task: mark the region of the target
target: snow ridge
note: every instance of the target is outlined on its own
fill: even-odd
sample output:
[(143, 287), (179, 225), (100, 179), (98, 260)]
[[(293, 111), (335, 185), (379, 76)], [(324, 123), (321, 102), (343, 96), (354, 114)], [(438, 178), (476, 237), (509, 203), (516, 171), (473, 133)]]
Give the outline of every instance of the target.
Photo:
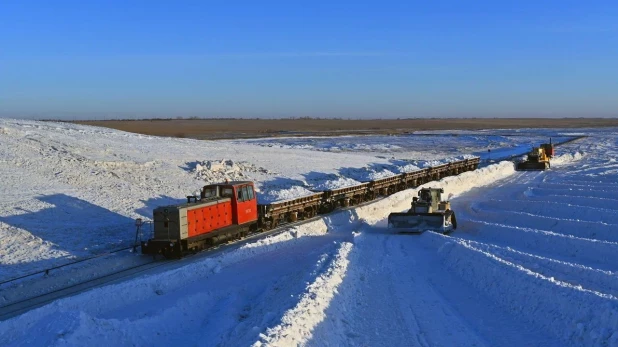
[(260, 334), (260, 341), (256, 341), (252, 346), (256, 347), (265, 346), (281, 346), (302, 345), (311, 339), (313, 329), (326, 318), (325, 311), (332, 299), (337, 293), (337, 289), (341, 284), (345, 276), (349, 262), (348, 257), (353, 248), (353, 244), (348, 242), (343, 242), (340, 247), (335, 258), (324, 273), (317, 278), (314, 282), (308, 285), (305, 292), (296, 306), (284, 314), (279, 325), (268, 329), (265, 334)]

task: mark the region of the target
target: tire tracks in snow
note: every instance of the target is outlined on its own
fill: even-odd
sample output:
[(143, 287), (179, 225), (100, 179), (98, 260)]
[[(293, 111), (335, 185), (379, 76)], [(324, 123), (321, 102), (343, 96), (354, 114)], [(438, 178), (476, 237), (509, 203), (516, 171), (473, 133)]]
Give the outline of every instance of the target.
[(618, 324), (618, 300), (615, 296), (594, 291), (549, 277), (502, 258), (495, 254), (476, 248), (464, 240), (459, 240), (428, 232), (423, 242), (430, 242), (440, 249), (439, 253), (445, 266), (513, 313), (524, 317), (537, 326), (553, 334), (568, 345), (615, 345), (618, 341), (618, 333), (615, 328)]
[[(527, 175), (527, 179), (500, 182), (492, 189), (480, 189), (453, 203), (461, 225), (460, 229), (450, 237), (434, 234), (423, 234), (422, 241), (437, 249), (445, 267), (511, 313), (526, 319), (533, 325), (553, 334), (564, 345), (618, 345), (618, 278), (616, 274), (618, 259), (618, 238), (615, 233), (618, 222), (613, 196), (618, 192), (616, 176), (599, 178), (586, 173), (605, 167), (604, 160), (588, 155), (577, 162), (586, 170), (573, 169), (573, 165), (565, 163), (555, 170)], [(605, 151), (586, 151), (590, 153), (600, 153)]]
[(575, 263), (562, 261), (536, 254), (527, 253), (510, 248), (476, 241), (466, 240), (470, 245), (485, 252), (492, 253), (507, 261), (517, 264), (548, 277), (553, 277), (570, 284), (574, 286), (580, 285), (600, 293), (604, 293), (618, 297), (618, 277), (616, 272), (597, 269)]
[(258, 347), (263, 345), (276, 346), (302, 345), (312, 337), (312, 333), (316, 326), (326, 318), (325, 313), (326, 309), (337, 292), (337, 289), (344, 279), (349, 262), (348, 257), (352, 249), (352, 243), (346, 242), (342, 242), (335, 257), (324, 272), (308, 285), (299, 302), (291, 309), (286, 312), (281, 319), (282, 322), (271, 328), (268, 328), (265, 334), (260, 334), (260, 340), (255, 342), (252, 346)]
[(466, 229), (471, 229), (469, 238), (468, 234), (454, 236), (458, 238), (468, 238), (505, 246), (511, 246), (518, 249), (527, 250), (549, 255), (559, 258), (572, 259), (577, 259), (581, 262), (610, 269), (618, 269), (618, 243), (565, 235), (547, 230), (541, 230), (479, 220), (466, 220)]
[[(510, 210), (505, 210), (501, 211), (495, 210), (482, 209), (477, 206), (473, 206), (472, 209), (477, 214), (482, 210), (482, 216), (484, 220), (493, 221), (499, 221), (504, 224), (511, 225), (516, 225), (520, 227), (536, 229), (549, 229), (556, 233), (569, 236), (606, 241), (618, 242), (618, 234), (614, 231), (618, 229), (618, 224), (611, 224), (600, 221), (589, 221), (569, 218), (551, 217), (536, 213), (514, 211)], [(463, 216), (470, 215), (469, 212), (464, 210), (457, 214)]]

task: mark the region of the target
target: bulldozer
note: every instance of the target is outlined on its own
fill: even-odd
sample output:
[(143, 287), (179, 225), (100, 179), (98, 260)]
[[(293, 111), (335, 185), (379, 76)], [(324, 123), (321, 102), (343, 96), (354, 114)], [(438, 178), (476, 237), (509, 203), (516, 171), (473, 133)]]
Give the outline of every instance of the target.
[(516, 170), (521, 171), (540, 171), (545, 170), (550, 168), (550, 160), (554, 155), (554, 148), (550, 137), (550, 142), (548, 143), (542, 144), (538, 147), (534, 147), (527, 155), (526, 159), (517, 163), (516, 166)]
[(441, 196), (445, 191), (441, 188), (422, 188), (418, 193), (418, 197), (414, 197), (410, 208), (407, 212), (395, 213), (391, 213), (388, 217), (388, 227), (402, 233), (407, 233), (418, 234), (428, 230), (444, 234), (451, 232), (458, 227), (454, 211), (451, 210), (450, 201), (441, 201)]

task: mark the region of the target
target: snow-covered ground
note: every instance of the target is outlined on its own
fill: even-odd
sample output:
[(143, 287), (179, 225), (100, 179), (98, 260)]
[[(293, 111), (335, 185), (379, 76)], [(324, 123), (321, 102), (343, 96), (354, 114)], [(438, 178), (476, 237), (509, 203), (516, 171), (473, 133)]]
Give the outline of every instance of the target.
[[(558, 148), (558, 157), (552, 161), (552, 170), (545, 172), (516, 172), (508, 161), (428, 184), (454, 194), (452, 201), (460, 227), (450, 237), (427, 232), (420, 236), (396, 235), (384, 227), (389, 212), (406, 210), (416, 190), (404, 191), (365, 206), (340, 212), (210, 257), (187, 261), (185, 266), (168, 268), (118, 284), (98, 288), (34, 310), (0, 323), (0, 345), (280, 345), (512, 346), (618, 345), (618, 235), (618, 208), (614, 207), (618, 193), (618, 131), (590, 131), (591, 137)], [(265, 192), (275, 194), (294, 186), (313, 187), (351, 178), (343, 174), (341, 168), (376, 168), (394, 163), (381, 152), (336, 152), (263, 146), (240, 141), (212, 142), (154, 138), (102, 129), (59, 124), (0, 120), (0, 169), (6, 179), (0, 199), (0, 275), (9, 276), (67, 257), (89, 254), (98, 233), (105, 233), (102, 248), (122, 234), (111, 227), (129, 222), (126, 233), (131, 236), (132, 217), (146, 217), (155, 204), (177, 201), (204, 183), (204, 166), (216, 167), (257, 180)], [(471, 152), (423, 148), (433, 156), (401, 158), (396, 160), (442, 159)]]
[[(375, 152), (355, 153), (316, 153), (302, 149), (261, 147), (250, 142), (226, 141), (206, 141), (153, 137), (108, 129), (60, 123), (0, 119), (0, 237), (0, 281), (74, 260), (129, 246), (134, 240), (134, 218), (150, 219), (154, 207), (180, 202), (207, 183), (220, 182), (226, 179), (255, 181), (259, 190), (258, 198), (262, 204), (314, 193), (310, 190), (322, 190), (357, 184), (357, 179), (345, 175), (354, 174), (362, 179), (392, 175), (395, 170), (414, 170), (413, 164), (399, 160), (396, 164)], [(427, 154), (443, 160), (468, 152), (449, 151), (440, 154), (440, 150), (428, 149)]]

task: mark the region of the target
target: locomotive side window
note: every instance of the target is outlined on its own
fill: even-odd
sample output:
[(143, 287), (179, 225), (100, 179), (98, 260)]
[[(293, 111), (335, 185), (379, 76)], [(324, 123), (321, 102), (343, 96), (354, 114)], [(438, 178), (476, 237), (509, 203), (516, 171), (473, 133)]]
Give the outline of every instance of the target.
[(242, 188), (243, 194), (243, 198), (244, 196), (245, 201), (251, 200), (251, 198), (249, 194), (248, 187), (249, 186), (243, 186)]
[(247, 186), (246, 189), (247, 187), (248, 195), (248, 200), (253, 200), (255, 196), (254, 195), (253, 187), (251, 186)]
[(254, 194), (253, 190), (251, 186), (241, 186), (243, 187), (238, 187), (237, 191), (238, 193), (238, 201), (240, 202), (252, 200), (254, 198)]
[(222, 191), (221, 196), (224, 197), (233, 197), (233, 189), (231, 188), (223, 188)]

